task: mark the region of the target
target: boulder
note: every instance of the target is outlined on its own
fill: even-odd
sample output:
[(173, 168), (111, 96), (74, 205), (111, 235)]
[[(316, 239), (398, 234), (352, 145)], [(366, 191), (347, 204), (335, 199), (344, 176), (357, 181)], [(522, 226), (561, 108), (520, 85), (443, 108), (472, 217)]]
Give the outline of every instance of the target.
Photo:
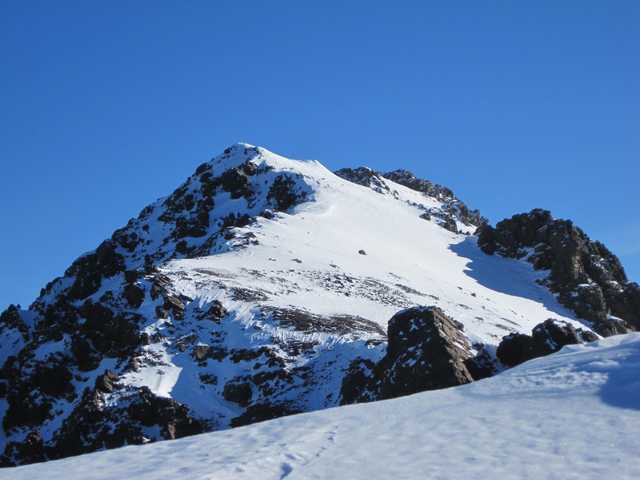
[(497, 357), (505, 366), (512, 367), (531, 359), (557, 352), (566, 345), (595, 341), (598, 337), (592, 332), (577, 328), (568, 322), (549, 319), (533, 328), (532, 335), (520, 334), (511, 334), (504, 337), (498, 347), (496, 353)]
[(235, 199), (243, 197), (248, 198), (253, 194), (246, 174), (241, 167), (238, 168), (230, 169), (224, 172), (218, 179), (220, 185), (223, 190), (229, 192), (232, 198)]
[(532, 331), (532, 336), (535, 347), (541, 355), (546, 355), (560, 350), (563, 346), (573, 344), (591, 342), (597, 340), (598, 336), (590, 331), (575, 327), (568, 322), (549, 319), (535, 327)]
[(141, 276), (141, 272), (140, 272), (136, 270), (128, 270), (124, 272), (125, 280), (128, 283), (135, 283)]
[(210, 304), (206, 310), (202, 315), (197, 318), (204, 319), (213, 321), (218, 323), (227, 315), (227, 311), (220, 301), (214, 299)]
[(462, 324), (445, 315), (443, 311), (436, 307), (413, 307), (402, 311), (392, 317), (388, 324), (388, 342), (386, 355), (378, 364), (366, 359), (356, 359), (350, 366), (343, 379), (341, 390), (341, 403), (345, 404), (403, 396), (427, 390), (432, 390), (465, 384), (475, 380), (470, 369), (475, 369), (480, 378), (490, 374), (488, 365), (490, 360), (473, 362), (476, 356), (464, 333)]
[(532, 337), (529, 335), (518, 333), (514, 333), (504, 336), (497, 349), (496, 355), (501, 362), (506, 366), (511, 367), (524, 362), (534, 357), (534, 347)]
[(220, 361), (227, 357), (228, 352), (223, 348), (219, 347), (215, 347), (208, 345), (196, 345), (192, 351), (192, 355), (193, 359), (199, 363), (203, 363), (210, 359)]
[(636, 330), (640, 330), (640, 284), (633, 282), (629, 282), (620, 290), (612, 292), (608, 297), (608, 304), (611, 310), (612, 315), (618, 318), (624, 319)]
[(380, 384), (379, 371), (375, 362), (368, 359), (356, 358), (349, 366), (343, 378), (340, 393), (342, 405), (374, 401), (380, 397)]
[(86, 320), (81, 329), (81, 333), (88, 339), (99, 353), (110, 356), (122, 356), (130, 352), (139, 344), (140, 340), (138, 325), (141, 317), (136, 314), (128, 313), (115, 315), (111, 309), (100, 303), (93, 303), (87, 300), (78, 311)]
[(76, 335), (72, 338), (71, 347), (71, 351), (76, 361), (78, 367), (80, 371), (91, 371), (98, 367), (102, 357), (99, 354), (92, 346), (90, 342), (81, 336)]
[(3, 418), (2, 423), (5, 432), (11, 432), (13, 429), (27, 427), (38, 427), (45, 421), (51, 417), (52, 402), (41, 395), (34, 395), (34, 385), (30, 382), (22, 382), (10, 386), (6, 399), (8, 406), (7, 410)]
[(203, 432), (205, 428), (204, 424), (190, 415), (188, 408), (172, 399), (154, 395), (147, 387), (141, 387), (137, 399), (132, 402), (128, 409), (130, 418), (138, 421), (145, 426), (150, 426), (157, 425), (161, 427), (163, 438), (170, 439), (178, 438)]
[(382, 380), (381, 393), (383, 398), (390, 398), (419, 392), (464, 384), (474, 380), (464, 362), (473, 356), (469, 342), (464, 334), (462, 325), (444, 314), (442, 310), (436, 307), (413, 307), (400, 312), (391, 318), (388, 325), (388, 342), (387, 355), (382, 361), (382, 369), (385, 373)]
[(455, 220), (456, 219), (451, 216), (447, 216), (444, 220), (444, 221), (442, 225), (445, 229), (453, 233), (458, 233), (458, 231), (457, 224)]

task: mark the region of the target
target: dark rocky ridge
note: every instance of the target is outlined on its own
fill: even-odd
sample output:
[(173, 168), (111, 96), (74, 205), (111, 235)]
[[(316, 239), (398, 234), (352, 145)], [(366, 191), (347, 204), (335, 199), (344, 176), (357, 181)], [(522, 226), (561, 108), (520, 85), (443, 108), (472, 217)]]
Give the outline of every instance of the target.
[(478, 227), (486, 222), (478, 210), (471, 210), (460, 200), (454, 194), (450, 189), (423, 179), (419, 179), (412, 173), (407, 170), (396, 170), (384, 173), (377, 172), (367, 167), (359, 167), (355, 169), (345, 168), (333, 172), (338, 176), (351, 182), (370, 188), (378, 193), (396, 196), (398, 195), (384, 179), (387, 179), (428, 196), (434, 198), (443, 203), (442, 210), (430, 210), (418, 205), (414, 205), (425, 210), (420, 217), (426, 220), (436, 219), (441, 226), (457, 234), (456, 219), (466, 225)]
[(558, 296), (559, 302), (575, 311), (578, 316), (592, 322), (595, 330), (602, 335), (606, 336), (640, 329), (640, 287), (637, 283), (629, 282), (619, 259), (600, 242), (592, 240), (569, 220), (554, 219), (547, 210), (535, 209), (528, 213), (519, 214), (498, 223), (495, 228), (485, 223), (478, 231), (478, 245), (487, 254), (498, 254), (513, 258), (524, 258), (539, 270), (549, 270), (549, 276), (543, 283)]

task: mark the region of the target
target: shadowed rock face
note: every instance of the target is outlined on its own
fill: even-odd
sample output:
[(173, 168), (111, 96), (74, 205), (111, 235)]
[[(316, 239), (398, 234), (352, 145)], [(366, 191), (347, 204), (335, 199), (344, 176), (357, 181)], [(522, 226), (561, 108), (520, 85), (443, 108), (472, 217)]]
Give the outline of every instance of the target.
[(498, 358), (505, 366), (512, 367), (528, 360), (553, 353), (560, 350), (563, 346), (594, 341), (598, 338), (594, 333), (575, 327), (569, 323), (552, 319), (549, 319), (533, 328), (532, 335), (518, 334), (511, 334), (504, 337), (498, 347), (496, 353)]
[(490, 375), (493, 366), (480, 361), (476, 362), (475, 355), (469, 342), (464, 334), (462, 325), (444, 314), (442, 310), (436, 307), (414, 307), (402, 311), (391, 318), (388, 325), (388, 344), (386, 356), (377, 364), (369, 361), (359, 359), (352, 364), (342, 384), (342, 403), (346, 404), (402, 396), (424, 391), (460, 385), (473, 381), (474, 377), (471, 372), (475, 371), (478, 378)]
[(591, 321), (596, 331), (605, 336), (640, 329), (640, 288), (637, 283), (629, 282), (620, 261), (602, 243), (590, 240), (588, 236), (570, 221), (554, 219), (548, 211), (537, 209), (499, 222), (495, 228), (485, 224), (478, 230), (478, 245), (487, 254), (497, 254), (514, 258), (525, 258), (538, 270), (549, 270), (549, 275), (544, 283), (555, 293), (562, 304), (574, 310), (578, 316)]

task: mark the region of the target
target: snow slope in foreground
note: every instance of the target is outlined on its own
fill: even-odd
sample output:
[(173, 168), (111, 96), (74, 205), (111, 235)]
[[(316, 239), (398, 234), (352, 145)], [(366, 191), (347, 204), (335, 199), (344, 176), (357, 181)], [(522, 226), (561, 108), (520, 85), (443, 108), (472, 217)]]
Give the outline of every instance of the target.
[(206, 479), (419, 478), (514, 478), (575, 479), (602, 478), (640, 478), (640, 378), (640, 333), (606, 338), (588, 345), (566, 347), (557, 354), (534, 360), (489, 379), (460, 387), (424, 393), (388, 401), (338, 408), (283, 418), (246, 427), (144, 446), (135, 446), (30, 466), (0, 470), (0, 479), (19, 479), (56, 478), (94, 480), (134, 478), (138, 480), (188, 478), (192, 480)]

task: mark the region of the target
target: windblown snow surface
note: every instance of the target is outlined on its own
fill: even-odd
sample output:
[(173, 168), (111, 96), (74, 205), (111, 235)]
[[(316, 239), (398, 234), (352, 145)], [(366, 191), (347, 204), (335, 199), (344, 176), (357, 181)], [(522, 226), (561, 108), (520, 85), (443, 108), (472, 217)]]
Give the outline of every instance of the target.
[(640, 478), (640, 379), (640, 333), (606, 338), (591, 344), (570, 346), (553, 355), (531, 361), (489, 379), (450, 389), (426, 392), (398, 399), (331, 409), (287, 417), (240, 428), (143, 446), (134, 446), (72, 458), (0, 471), (0, 479), (31, 480), (38, 478), (56, 478), (72, 480), (170, 479), (187, 478), (191, 480), (236, 479), (316, 479), (333, 478), (358, 479), (389, 478), (467, 479), (486, 478), (517, 479), (530, 478), (541, 479)]

